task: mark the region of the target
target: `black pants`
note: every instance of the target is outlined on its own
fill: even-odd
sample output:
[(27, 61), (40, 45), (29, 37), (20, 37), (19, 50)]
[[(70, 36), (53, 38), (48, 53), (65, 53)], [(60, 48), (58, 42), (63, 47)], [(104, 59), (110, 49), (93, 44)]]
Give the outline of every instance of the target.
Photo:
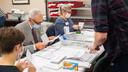
[[(122, 55), (117, 58), (113, 62), (114, 65), (113, 66), (110, 66), (111, 58), (108, 58), (108, 55), (106, 53), (103, 58), (103, 57), (97, 61), (96, 65), (94, 66), (93, 72), (108, 72), (108, 69), (111, 69), (111, 70), (109, 70), (110, 72), (128, 72), (128, 54), (125, 55)], [(110, 66), (110, 67), (109, 66)], [(109, 68), (108, 68), (109, 67)]]

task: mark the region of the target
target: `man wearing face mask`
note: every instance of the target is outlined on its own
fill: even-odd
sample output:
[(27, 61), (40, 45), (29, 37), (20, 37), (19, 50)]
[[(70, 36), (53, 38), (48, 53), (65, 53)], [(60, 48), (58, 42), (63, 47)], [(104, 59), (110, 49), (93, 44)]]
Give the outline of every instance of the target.
[[(1, 28), (0, 29), (0, 51), (1, 55), (0, 60), (0, 72), (24, 72), (22, 71), (26, 68), (28, 68), (28, 72), (36, 72), (36, 70), (34, 66), (28, 61), (22, 60), (22, 63), (20, 59), (20, 58), (22, 54), (23, 50), (23, 48), (22, 44), (25, 38), (24, 34), (22, 32), (17, 29), (13, 27), (3, 28), (5, 27)], [(16, 60), (18, 60), (16, 64), (15, 65)]]
[(59, 17), (56, 19), (55, 24), (55, 35), (59, 35), (59, 34), (63, 35), (64, 33), (64, 26), (69, 26), (69, 31), (71, 32), (79, 29), (79, 26), (73, 23), (73, 22), (70, 17), (71, 15), (71, 6), (66, 4), (64, 4), (60, 6), (59, 9)]
[(41, 29), (42, 31), (41, 27), (42, 28), (41, 24), (43, 21), (43, 15), (41, 11), (37, 9), (34, 9), (30, 11), (29, 14), (28, 20), (25, 21), (17, 25), (16, 24), (16, 28), (23, 32), (25, 36), (25, 40), (24, 40), (23, 44), (25, 48), (25, 52), (27, 48), (28, 49), (29, 49), (31, 53), (33, 53), (38, 50), (40, 50), (44, 48), (45, 48), (45, 44), (42, 42), (41, 37), (41, 31), (42, 33)]

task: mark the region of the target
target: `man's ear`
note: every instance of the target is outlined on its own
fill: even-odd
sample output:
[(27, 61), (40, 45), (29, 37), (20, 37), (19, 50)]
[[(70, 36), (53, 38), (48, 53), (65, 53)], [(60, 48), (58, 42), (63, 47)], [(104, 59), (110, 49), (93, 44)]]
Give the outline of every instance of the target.
[(19, 53), (20, 49), (20, 44), (17, 44), (16, 46), (15, 44), (14, 51), (18, 51)]

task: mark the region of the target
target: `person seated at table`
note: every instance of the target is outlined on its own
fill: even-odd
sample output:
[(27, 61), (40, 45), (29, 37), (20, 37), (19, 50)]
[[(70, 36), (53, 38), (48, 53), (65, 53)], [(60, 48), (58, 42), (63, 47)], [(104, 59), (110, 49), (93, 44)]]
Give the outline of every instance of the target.
[[(1, 55), (0, 60), (0, 72), (21, 72), (26, 68), (28, 68), (28, 72), (36, 72), (36, 71), (35, 67), (29, 62), (25, 61), (22, 61), (21, 63), (20, 58), (22, 54), (23, 50), (22, 42), (24, 41), (25, 37), (23, 33), (17, 29), (13, 27), (6, 27), (8, 28), (2, 27), (4, 28), (0, 28), (0, 51)], [(15, 63), (17, 59), (17, 63), (15, 65)]]
[(16, 28), (23, 32), (25, 36), (25, 40), (24, 40), (23, 44), (25, 48), (25, 49), (29, 49), (31, 53), (35, 53), (34, 52), (42, 49), (46, 47), (46, 46), (42, 41), (41, 37), (42, 27), (41, 23), (43, 22), (43, 12), (42, 14), (41, 10), (37, 9), (32, 9), (31, 11), (30, 9), (29, 15), (27, 20), (17, 25), (16, 24)]
[(70, 17), (71, 15), (71, 6), (66, 4), (64, 4), (60, 6), (59, 9), (59, 17), (56, 19), (55, 24), (55, 31), (56, 35), (60, 35), (59, 34), (63, 35), (64, 33), (64, 26), (69, 26), (69, 31), (72, 32), (79, 29), (79, 26), (76, 24), (74, 24)]

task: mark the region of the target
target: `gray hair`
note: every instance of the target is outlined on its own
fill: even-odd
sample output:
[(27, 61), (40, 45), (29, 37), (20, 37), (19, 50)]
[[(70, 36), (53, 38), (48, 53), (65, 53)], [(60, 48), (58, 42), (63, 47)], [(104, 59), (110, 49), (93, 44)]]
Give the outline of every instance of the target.
[(71, 11), (71, 6), (67, 4), (64, 4), (60, 5), (58, 12), (60, 16), (62, 13), (62, 12), (69, 11)]
[(33, 9), (29, 11), (29, 13), (28, 17), (34, 19), (36, 15), (43, 15), (42, 11), (38, 9)]

